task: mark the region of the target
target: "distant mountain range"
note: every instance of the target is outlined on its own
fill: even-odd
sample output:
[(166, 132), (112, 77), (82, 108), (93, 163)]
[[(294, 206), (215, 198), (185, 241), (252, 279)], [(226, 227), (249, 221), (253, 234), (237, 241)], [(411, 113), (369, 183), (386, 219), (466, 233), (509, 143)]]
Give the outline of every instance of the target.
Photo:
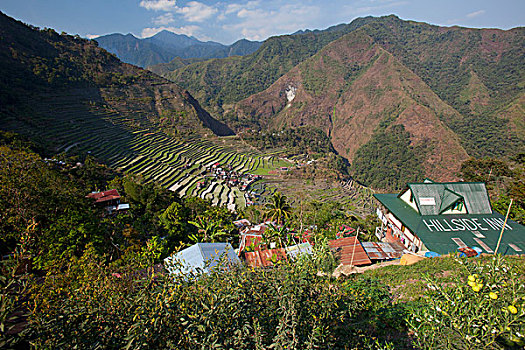
[[(525, 27), (507, 30), (433, 26), (425, 23), (402, 20), (395, 16), (361, 18), (323, 30), (307, 31), (267, 39), (251, 54), (207, 60), (200, 58), (165, 58), (169, 63), (155, 65), (151, 70), (161, 74), (171, 82), (150, 72), (122, 62), (90, 40), (59, 34), (50, 29), (38, 30), (0, 14), (0, 121), (3, 128), (35, 136), (46, 134), (44, 142), (59, 144), (64, 129), (76, 128), (79, 120), (98, 121), (91, 126), (112, 129), (110, 136), (119, 134), (120, 123), (140, 132), (159, 127), (170, 133), (191, 133), (229, 135), (250, 130), (251, 134), (307, 126), (328, 136), (338, 154), (352, 162), (352, 175), (363, 183), (378, 188), (398, 188), (407, 182), (429, 177), (439, 181), (455, 180), (462, 162), (472, 156), (510, 157), (525, 152)], [(186, 51), (197, 50), (196, 39), (162, 31), (148, 40), (126, 36), (125, 48), (132, 48), (152, 60), (162, 56), (151, 48), (186, 46)], [(230, 48), (230, 52), (249, 52), (250, 42), (240, 40), (236, 49)], [(62, 127), (54, 133), (53, 125)], [(80, 138), (88, 137), (77, 130)]]
[(260, 46), (262, 42), (251, 41), (244, 39), (238, 41), (230, 45), (224, 45), (220, 43), (211, 41), (205, 42), (200, 41), (196, 38), (164, 30), (151, 37), (142, 39), (136, 37), (131, 34), (112, 34), (101, 36), (95, 39), (101, 47), (114, 54), (124, 62), (136, 65), (142, 67), (147, 67), (162, 63), (167, 63), (175, 59), (200, 59), (223, 58), (237, 55), (242, 56), (255, 52)]
[(455, 180), (461, 162), (471, 156), (510, 156), (525, 151), (525, 27), (508, 30), (432, 26), (426, 23), (402, 20), (393, 15), (379, 18), (367, 17), (322, 31), (302, 31), (289, 35), (269, 38), (251, 55), (198, 62), (179, 66), (171, 72), (162, 72), (164, 76), (186, 88), (213, 114), (239, 132), (246, 129), (285, 129), (307, 125), (321, 129), (329, 136), (337, 152), (352, 162), (356, 178), (367, 184), (383, 188), (394, 187), (390, 181), (406, 171), (416, 178), (427, 176), (442, 180)]

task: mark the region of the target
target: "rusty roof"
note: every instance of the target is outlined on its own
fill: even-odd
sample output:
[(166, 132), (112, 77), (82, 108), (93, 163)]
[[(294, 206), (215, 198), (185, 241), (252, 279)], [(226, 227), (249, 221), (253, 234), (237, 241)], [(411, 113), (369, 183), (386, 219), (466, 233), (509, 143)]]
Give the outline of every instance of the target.
[(334, 253), (335, 257), (339, 260), (341, 264), (346, 265), (352, 265), (356, 266), (365, 265), (371, 264), (371, 261), (359, 241), (356, 237), (346, 237), (338, 239), (329, 241), (330, 250)]
[(257, 234), (243, 234), (240, 236), (239, 253), (239, 254), (247, 248), (253, 245), (255, 249), (253, 250), (260, 250), (260, 245), (262, 242), (262, 236)]
[(270, 249), (261, 251), (245, 252), (245, 256), (246, 262), (249, 266), (254, 267), (264, 267), (273, 266), (272, 257), (278, 261), (287, 259), (286, 253), (284, 249), (280, 248), (281, 249)]
[(387, 260), (400, 258), (403, 254), (404, 247), (397, 242), (393, 243), (381, 242), (361, 242), (361, 244), (368, 256), (372, 260)]
[(102, 192), (94, 192), (87, 195), (86, 197), (95, 199), (95, 203), (98, 203), (108, 201), (115, 199), (119, 199), (121, 197), (116, 189), (106, 191)]

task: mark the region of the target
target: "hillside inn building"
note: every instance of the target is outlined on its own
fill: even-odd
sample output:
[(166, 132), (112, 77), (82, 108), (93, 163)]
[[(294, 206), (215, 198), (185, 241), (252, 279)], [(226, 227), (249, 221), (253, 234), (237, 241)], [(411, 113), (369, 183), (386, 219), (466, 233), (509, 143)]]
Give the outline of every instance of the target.
[[(375, 194), (374, 197), (382, 204), (377, 210), (377, 214), (382, 223), (381, 227), (377, 227), (376, 234), (382, 241), (389, 238), (399, 240), (410, 251), (423, 253), (428, 251), (444, 254), (458, 252), (458, 248), (469, 247), (480, 247), (484, 253), (494, 253), (505, 220), (504, 216), (492, 210), (487, 190), (484, 183), (478, 182), (459, 182), (439, 183), (428, 180), (422, 183), (409, 183), (400, 194)], [(525, 254), (525, 227), (515, 222), (508, 220), (505, 226), (498, 253), (508, 255)]]

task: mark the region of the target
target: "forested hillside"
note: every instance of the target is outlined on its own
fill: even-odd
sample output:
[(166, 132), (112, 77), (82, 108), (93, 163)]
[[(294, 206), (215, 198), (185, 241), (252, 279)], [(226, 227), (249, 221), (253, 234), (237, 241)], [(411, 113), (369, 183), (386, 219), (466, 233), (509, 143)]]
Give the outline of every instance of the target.
[[(138, 123), (159, 125), (163, 122), (172, 125), (170, 119), (179, 118), (173, 131), (205, 133), (212, 131), (221, 135), (227, 135), (232, 133), (228, 127), (212, 118), (187, 91), (147, 71), (121, 62), (113, 55), (97, 47), (96, 42), (64, 34), (60, 35), (51, 29), (41, 30), (27, 26), (0, 13), (0, 76), (0, 109), (3, 129), (10, 129), (23, 133), (39, 135), (39, 122), (56, 118), (57, 112), (54, 106), (63, 105), (66, 110), (71, 110), (70, 114), (65, 113), (62, 117), (74, 116), (74, 110), (79, 108), (89, 113), (91, 118), (97, 118), (118, 111), (124, 115), (132, 111), (139, 120)], [(94, 109), (101, 113), (92, 113)]]

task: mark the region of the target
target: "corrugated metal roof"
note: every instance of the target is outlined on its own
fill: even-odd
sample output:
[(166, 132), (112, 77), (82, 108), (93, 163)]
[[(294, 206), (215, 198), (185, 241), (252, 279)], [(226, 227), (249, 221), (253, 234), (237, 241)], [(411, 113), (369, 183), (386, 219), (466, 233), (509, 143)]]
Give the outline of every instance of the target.
[(198, 243), (175, 254), (169, 257), (164, 260), (166, 270), (173, 274), (182, 274), (208, 272), (219, 264), (222, 258), (226, 259), (227, 263), (232, 264), (241, 263), (233, 248), (229, 243)]
[(453, 205), (458, 202), (462, 200), (464, 200), (463, 197), (455, 193), (447, 188), (445, 188), (442, 199), (441, 200), (441, 204), (438, 213), (439, 215), (448, 209)]
[[(467, 246), (471, 247), (478, 246), (488, 253), (495, 249), (504, 220), (504, 216), (495, 212), (488, 214), (472, 214), (420, 215), (395, 194), (373, 194), (404, 226), (419, 237), (427, 249), (442, 254), (456, 252), (461, 245), (457, 242), (462, 242)], [(506, 254), (525, 254), (525, 227), (515, 222), (509, 220), (503, 234), (499, 253)], [(514, 249), (513, 245), (522, 250), (521, 252)]]
[(360, 242), (368, 256), (372, 260), (387, 260), (400, 258), (403, 254), (404, 248), (401, 244), (396, 243), (378, 242)]
[(312, 246), (308, 243), (303, 243), (295, 245), (286, 247), (285, 250), (288, 256), (289, 257), (294, 258), (300, 255), (305, 254), (312, 254), (313, 252)]
[(245, 252), (245, 259), (247, 264), (252, 267), (263, 267), (274, 266), (272, 260), (278, 261), (287, 259), (286, 253), (284, 249), (280, 248), (281, 249), (270, 249), (266, 250), (249, 252)]
[(86, 197), (95, 199), (95, 203), (99, 203), (112, 200), (114, 199), (118, 199), (121, 197), (116, 189), (112, 189), (104, 192), (94, 192), (87, 195)]
[(407, 185), (411, 190), (421, 215), (438, 215), (447, 209), (453, 204), (460, 200), (463, 200), (469, 214), (491, 214), (492, 211), (488, 194), (484, 183), (476, 183), (459, 182), (455, 183), (411, 183)]
[(346, 237), (338, 239), (329, 241), (330, 250), (333, 252), (335, 257), (339, 260), (341, 264), (346, 265), (352, 265), (357, 266), (371, 264), (371, 262), (368, 256), (359, 241), (356, 237)]
[(465, 198), (465, 203), (467, 210), (469, 214), (492, 214), (492, 211), (488, 194), (487, 190), (484, 183), (447, 183), (446, 187), (457, 193)]

